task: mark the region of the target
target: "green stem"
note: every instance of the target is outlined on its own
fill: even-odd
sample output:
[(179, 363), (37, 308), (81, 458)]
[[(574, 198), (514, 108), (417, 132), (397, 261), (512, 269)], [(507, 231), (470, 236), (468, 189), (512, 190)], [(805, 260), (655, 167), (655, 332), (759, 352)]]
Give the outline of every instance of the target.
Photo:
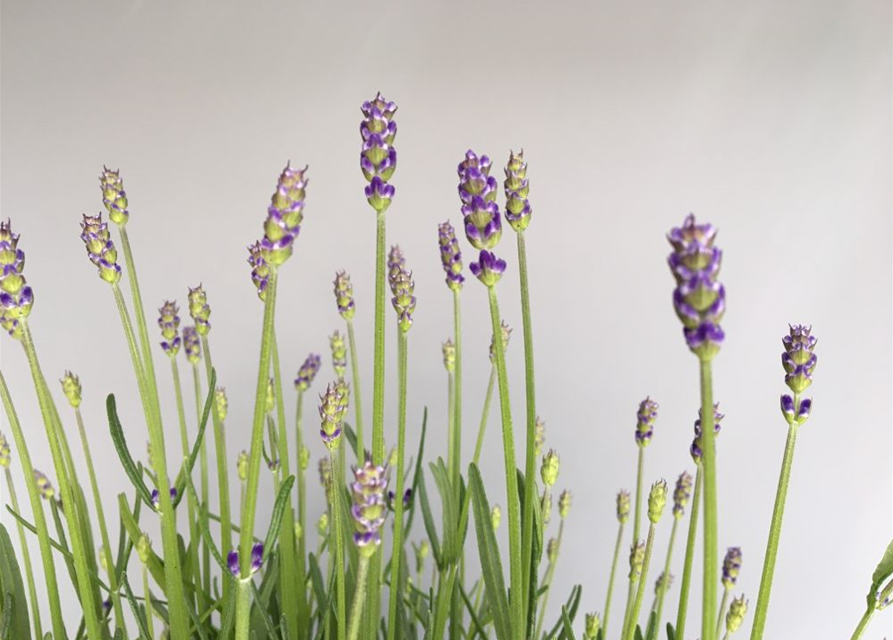
[(154, 640), (155, 636), (154, 625), (154, 620), (153, 609), (151, 603), (151, 594), (149, 584), (149, 573), (147, 565), (143, 563), (143, 569), (142, 571), (143, 577), (144, 605), (146, 617), (147, 630), (149, 634), (149, 640)]
[(869, 606), (857, 625), (850, 640), (859, 640), (867, 627), (876, 610), (874, 606)]
[[(3, 374), (0, 371), (0, 393), (22, 467), (23, 474), (36, 528), (46, 584), (54, 637), (59, 638), (66, 638), (54, 561), (45, 515), (38, 490), (35, 483), (30, 481), (33, 477), (33, 467), (26, 441)], [(10, 494), (14, 496), (10, 475), (7, 468), (7, 479), (10, 483)], [(38, 607), (35, 602), (35, 613)]]
[(333, 533), (335, 540), (335, 568), (337, 615), (337, 640), (346, 640), (346, 621), (347, 613), (346, 609), (345, 564), (344, 560), (345, 556), (343, 527), (347, 524), (342, 522), (342, 516), (341, 501), (342, 497), (341, 480), (343, 476), (337, 456), (334, 451), (330, 451), (330, 457), (333, 471), (332, 484), (332, 509)]
[(653, 550), (654, 539), (656, 528), (655, 524), (651, 523), (649, 527), (641, 575), (638, 581), (638, 587), (634, 604), (626, 633), (626, 640), (633, 640), (641, 608), (644, 598), (644, 594), (647, 587), (647, 579), (651, 557)]
[[(779, 543), (786, 499), (789, 483), (798, 428), (798, 424), (795, 422), (789, 427), (770, 528), (768, 541), (751, 635), (751, 640), (759, 640), (763, 637)], [(795, 412), (799, 412), (799, 397), (795, 397)]]
[(398, 341), (398, 429), (397, 456), (394, 507), (394, 536), (392, 548), (390, 589), (389, 590), (389, 610), (387, 640), (395, 640), (398, 623), (397, 606), (402, 588), (402, 582), (400, 575), (403, 546), (403, 524), (404, 508), (403, 504), (404, 482), (404, 468), (406, 417), (408, 341), (406, 332), (401, 330)]
[(461, 458), (462, 404), (461, 400), (462, 392), (461, 325), (461, 311), (459, 290), (453, 290), (455, 362), (453, 375), (452, 420), (451, 426), (453, 450), (450, 459), (451, 465), (450, 469), (451, 480), (458, 500), (460, 487), (461, 469)]
[[(201, 588), (199, 600), (202, 610), (209, 604), (210, 594), (210, 551), (207, 544), (201, 543)], [(209, 469), (206, 444), (207, 440), (203, 439), (200, 448), (200, 462), (201, 490), (200, 499), (203, 507), (201, 512), (206, 514), (209, 508)], [(193, 363), (192, 368), (197, 421), (197, 426), (201, 422), (203, 410), (203, 396), (199, 369), (197, 363)], [(208, 526), (206, 521), (203, 526)], [(200, 583), (196, 583), (197, 588)]]
[[(76, 569), (77, 585), (89, 639), (94, 640), (102, 639), (102, 628), (98, 613), (98, 604), (95, 600), (87, 554), (93, 551), (85, 549), (73, 488), (70, 484), (64, 456), (60, 446), (59, 433), (61, 425), (57, 423), (51, 397), (47, 392), (47, 385), (39, 364), (29, 326), (24, 323), (22, 340), (31, 372), (47, 434), (63, 501), (66, 506), (65, 514), (68, 519), (71, 539), (71, 549)], [(29, 469), (27, 478), (32, 473)]]
[[(230, 494), (228, 472), (229, 460), (227, 450), (224, 425), (219, 416), (215, 391), (211, 413), (215, 445), (215, 453), (217, 468), (218, 496), (221, 520), (220, 539), (221, 550), (228, 550), (233, 548), (231, 519)], [(207, 335), (201, 337), (207, 380), (211, 379), (213, 368), (213, 362)], [(230, 580), (223, 580), (223, 601), (226, 602), (232, 588)]]
[(473, 461), (476, 466), (479, 462), (486, 428), (488, 419), (491, 401), (497, 376), (495, 364), (492, 365), (485, 397), (480, 424), (476, 441)]
[(352, 318), (346, 319), (350, 355), (353, 392), (353, 399), (355, 407), (355, 432), (357, 440), (357, 453), (358, 461), (362, 460), (365, 449), (362, 403), (361, 398), (359, 365), (358, 360), (354, 328)]
[(118, 589), (117, 579), (104, 512), (94, 465), (82, 416), (79, 408), (75, 408), (76, 419), (94, 500), (102, 544), (102, 551), (108, 571), (108, 577), (110, 589), (110, 594), (114, 610), (116, 627), (122, 630), (125, 636), (127, 635), (122, 606)]
[[(519, 266), (525, 365), (526, 401), (527, 418), (526, 427), (526, 455), (525, 476), (527, 489), (524, 496), (522, 543), (522, 583), (525, 595), (530, 593), (530, 589), (536, 589), (536, 578), (531, 575), (534, 522), (534, 502), (536, 494), (536, 481), (535, 474), (536, 460), (535, 429), (536, 420), (535, 375), (532, 325), (530, 307), (525, 235), (524, 230), (517, 232), (517, 246)], [(526, 606), (528, 598), (524, 596), (522, 606)], [(532, 611), (528, 617), (532, 619)]]
[(501, 337), (501, 320), (495, 287), (488, 287), (492, 329), (500, 397), (505, 465), (510, 557), (510, 605), (513, 628), (518, 636), (526, 635), (521, 630), (525, 629), (523, 575), (521, 542), (520, 538), (521, 524), (514, 445), (514, 439), (504, 347)]
[(347, 640), (357, 640), (358, 636), (366, 592), (366, 587), (369, 559), (368, 557), (361, 556), (358, 567), (357, 578), (353, 602), (351, 608), (351, 612)]
[(607, 637), (607, 631), (609, 620), (616, 570), (622, 544), (622, 540), (624, 527), (624, 523), (620, 521), (611, 568), (604, 611), (603, 628), (604, 628), (603, 637)]
[[(285, 512), (280, 525), (279, 540), (280, 584), (283, 614), (288, 622), (286, 637), (297, 637), (299, 633), (299, 615), (303, 610), (303, 597), (299, 599), (297, 589), (298, 583), (294, 568), (296, 564), (295, 555), (294, 514), (291, 501), (286, 501)], [(277, 413), (279, 461), (278, 476), (281, 481), (290, 476), (290, 467), (283, 387), (276, 334), (273, 330), (271, 351)]]
[(562, 519), (559, 525), (559, 529), (556, 544), (557, 548), (554, 560), (550, 560), (543, 582), (543, 587), (545, 591), (542, 597), (542, 603), (536, 625), (536, 629), (533, 638), (536, 639), (541, 638), (542, 630), (547, 609), (553, 579), (558, 556), (560, 552), (563, 535), (564, 525), (564, 520)]
[(716, 622), (716, 637), (718, 638), (722, 630), (722, 625), (724, 617), (726, 612), (726, 608), (728, 601), (729, 592), (728, 588), (724, 588), (723, 593), (720, 604), (719, 611)]
[(306, 477), (305, 470), (301, 462), (301, 457), (304, 446), (303, 441), (303, 406), (304, 392), (301, 388), (297, 392), (296, 415), (296, 445), (297, 459), (296, 463), (298, 510), (298, 520), (301, 534), (298, 543), (298, 581), (302, 602), (305, 598), (306, 566), (305, 567), (307, 530), (306, 525)]
[(263, 444), (266, 392), (270, 367), (272, 338), (274, 327), (277, 281), (278, 272), (274, 268), (270, 274), (266, 290), (258, 375), (257, 379), (247, 482), (241, 510), (240, 553), (241, 575), (236, 600), (236, 640), (249, 640), (251, 602), (250, 573), (251, 550), (253, 541)]
[(670, 570), (674, 545), (680, 518), (674, 517), (663, 572), (663, 579), (657, 596), (657, 600), (655, 609), (656, 613), (655, 628), (659, 633), (661, 627), (663, 606), (667, 590), (668, 591)]
[[(23, 562), (25, 569), (29, 593), (29, 599), (31, 607), (32, 621), (34, 628), (35, 639), (39, 639), (43, 637), (39, 605), (28, 546), (24, 528), (21, 522), (17, 522), (17, 526), (22, 554)], [(17, 497), (14, 486), (12, 476), (8, 467), (5, 467), (4, 470), (12, 506), (16, 513), (20, 513)]]
[[(644, 462), (644, 447), (639, 446), (638, 451), (637, 474), (635, 497), (635, 502), (633, 532), (633, 545), (638, 544), (639, 539), (641, 516), (641, 507), (643, 490)], [(627, 633), (634, 604), (634, 599), (636, 592), (637, 579), (631, 571), (629, 578), (628, 590), (621, 638), (625, 638)]]
[(386, 304), (385, 293), (386, 259), (386, 226), (384, 214), (377, 215), (376, 256), (375, 306), (374, 329), (374, 368), (372, 453), (374, 463), (378, 465), (382, 464), (385, 456), (384, 429), (385, 371), (385, 308)]
[(684, 564), (680, 590), (679, 604), (675, 628), (678, 638), (684, 638), (691, 581), (692, 568), (695, 551), (701, 498), (702, 474), (700, 464), (697, 469), (691, 504), (691, 511)]
[(712, 368), (710, 359), (700, 359), (701, 413), (702, 460), (704, 492), (704, 546), (703, 579), (702, 628), (701, 640), (715, 640), (715, 627), (717, 599), (718, 561), (717, 521), (716, 452), (714, 444), (714, 415), (712, 385)]

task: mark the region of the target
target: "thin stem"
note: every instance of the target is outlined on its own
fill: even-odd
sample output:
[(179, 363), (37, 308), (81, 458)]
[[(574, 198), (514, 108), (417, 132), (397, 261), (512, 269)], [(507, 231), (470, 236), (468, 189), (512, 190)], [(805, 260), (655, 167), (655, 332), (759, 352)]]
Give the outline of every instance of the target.
[(343, 527), (347, 524), (341, 521), (342, 511), (341, 507), (342, 493), (340, 480), (343, 476), (337, 456), (334, 451), (330, 451), (330, 457), (333, 471), (332, 482), (332, 508), (333, 534), (335, 538), (335, 568), (337, 615), (337, 640), (346, 640), (346, 630), (345, 626), (347, 617), (346, 604), (346, 594), (344, 562), (345, 555)]
[(656, 608), (655, 630), (659, 631), (661, 627), (663, 606), (665, 598), (669, 585), (670, 570), (674, 545), (680, 518), (674, 517), (663, 572), (663, 577), (657, 597)]
[[(17, 522), (17, 526), (22, 554), (28, 586), (30, 604), (35, 637), (39, 639), (43, 637), (39, 605), (28, 546), (24, 528), (21, 522)], [(20, 513), (20, 511), (11, 473), (8, 466), (4, 470), (9, 492), (11, 504), (16, 513)]]
[[(763, 637), (779, 543), (786, 499), (792, 466), (798, 428), (796, 421), (789, 427), (770, 528), (769, 535), (757, 602), (751, 636), (751, 640), (759, 640)], [(799, 398), (795, 398), (795, 410), (799, 412)]]
[(622, 544), (622, 540), (624, 527), (624, 523), (620, 521), (611, 568), (604, 611), (603, 628), (604, 628), (603, 637), (607, 637), (607, 631), (609, 620), (616, 570)]
[[(201, 587), (199, 601), (204, 609), (209, 604), (210, 594), (210, 551), (207, 544), (201, 543)], [(200, 499), (203, 506), (202, 512), (206, 513), (209, 507), (209, 469), (206, 444), (207, 440), (203, 438), (200, 448), (200, 465), (201, 487)], [(197, 421), (197, 426), (201, 423), (203, 411), (203, 398), (199, 367), (197, 363), (193, 363), (192, 368)]]
[(728, 603), (729, 589), (724, 587), (720, 604), (719, 611), (716, 622), (716, 637), (718, 638), (722, 630), (722, 626), (723, 620), (725, 616), (727, 603)]
[(272, 338), (274, 326), (277, 282), (277, 272), (274, 268), (270, 274), (266, 290), (263, 325), (252, 428), (252, 436), (249, 457), (249, 466), (241, 517), (240, 548), (241, 578), (237, 592), (236, 607), (236, 640), (247, 640), (249, 636), (251, 599), (251, 590), (247, 580), (250, 575), (251, 549), (253, 542), (263, 444), (266, 395), (270, 365)]
[(700, 466), (698, 464), (691, 504), (691, 511), (684, 564), (680, 590), (679, 604), (675, 628), (679, 639), (684, 637), (687, 614), (687, 608), (690, 590), (693, 560), (695, 552), (701, 497), (702, 475)]
[[(76, 569), (77, 585), (89, 639), (98, 640), (102, 637), (102, 629), (98, 613), (98, 604), (90, 577), (90, 569), (83, 539), (81, 525), (72, 487), (69, 481), (64, 455), (61, 449), (58, 433), (62, 427), (56, 421), (51, 397), (47, 392), (47, 385), (39, 364), (29, 326), (24, 322), (22, 341), (31, 372), (47, 434), (63, 502), (67, 506), (65, 513), (68, 519), (71, 539), (71, 549)], [(28, 469), (26, 478), (31, 475), (32, 470)]]
[(477, 437), (475, 447), (473, 461), (476, 466), (479, 462), (486, 428), (488, 420), (491, 401), (497, 376), (496, 365), (492, 364), (489, 378)]
[(874, 606), (869, 606), (857, 625), (857, 626), (850, 640), (859, 640), (867, 627), (869, 622), (872, 618), (876, 610)]
[(563, 536), (564, 524), (563, 518), (559, 524), (559, 528), (556, 545), (557, 547), (554, 560), (550, 560), (543, 582), (543, 587), (545, 591), (542, 597), (542, 603), (536, 625), (536, 629), (533, 638), (537, 639), (541, 637), (545, 617), (553, 579), (558, 556), (559, 555)]
[[(301, 461), (303, 448), (303, 404), (304, 392), (301, 388), (297, 390), (296, 422), (296, 448), (297, 456), (296, 461), (298, 512), (298, 519), (300, 535), (297, 541), (297, 556), (296, 563), (299, 604), (304, 607), (299, 614), (299, 621), (305, 621), (310, 604), (307, 600), (306, 581), (306, 540), (307, 536), (306, 519), (306, 476), (304, 467)], [(299, 629), (301, 636), (304, 632)], [(314, 593), (311, 589), (310, 596)]]
[(453, 290), (453, 297), (455, 358), (455, 363), (452, 381), (453, 385), (452, 404), (452, 421), (451, 425), (453, 449), (450, 460), (451, 464), (450, 468), (451, 480), (458, 499), (460, 485), (461, 467), (462, 395), (461, 322), (461, 311), (459, 290)]
[(144, 604), (145, 612), (146, 616), (147, 630), (149, 634), (149, 640), (154, 640), (155, 636), (153, 614), (151, 602), (151, 594), (149, 584), (149, 573), (147, 565), (143, 564), (142, 576), (143, 578)]
[[(214, 434), (217, 474), (219, 507), (221, 519), (220, 540), (221, 550), (233, 549), (228, 465), (229, 461), (226, 443), (225, 431), (223, 423), (219, 418), (216, 394), (216, 389), (212, 402), (211, 415)], [(207, 334), (201, 337), (204, 356), (206, 378), (210, 381), (213, 369), (213, 362)], [(232, 588), (230, 580), (223, 580), (223, 601), (226, 602)]]
[(394, 507), (394, 535), (391, 560), (391, 573), (389, 593), (389, 610), (387, 640), (395, 640), (398, 622), (397, 611), (397, 606), (403, 584), (400, 575), (403, 546), (403, 531), (404, 507), (403, 503), (406, 418), (408, 341), (406, 332), (401, 330), (398, 341), (398, 427), (397, 456)]
[(358, 567), (357, 578), (353, 602), (351, 608), (351, 612), (347, 640), (357, 640), (358, 636), (366, 592), (366, 587), (369, 559), (368, 557), (361, 556)]
[(500, 396), (506, 480), (509, 543), (510, 553), (510, 606), (512, 615), (513, 627), (519, 635), (526, 628), (524, 615), (523, 562), (520, 536), (521, 524), (514, 445), (514, 435), (511, 412), (508, 379), (505, 361), (504, 345), (501, 336), (501, 320), (495, 287), (488, 287), (492, 329)]
[[(61, 609), (58, 586), (49, 533), (43, 508), (36, 484), (30, 480), (33, 476), (33, 467), (25, 438), (4, 377), (0, 370), (0, 394), (16, 446), (25, 479), (26, 488), (33, 514), (36, 528), (46, 584), (54, 637), (65, 638), (65, 629)], [(7, 480), (10, 486), (10, 494), (14, 497), (10, 474), (7, 468)], [(39, 617), (37, 605), (32, 595), (35, 611)], [(20, 536), (24, 535), (20, 525)]]
[(360, 385), (361, 381), (353, 322), (352, 318), (346, 319), (350, 355), (354, 406), (355, 410), (355, 432), (357, 440), (357, 453), (358, 461), (362, 460), (365, 449), (362, 406)]
[[(517, 233), (517, 245), (519, 266), (525, 365), (526, 405), (527, 414), (526, 431), (526, 451), (524, 507), (523, 511), (524, 517), (522, 536), (522, 563), (523, 573), (522, 582), (525, 594), (530, 593), (530, 589), (536, 589), (535, 577), (531, 575), (534, 521), (534, 500), (537, 493), (535, 489), (536, 481), (535, 475), (536, 457), (535, 430), (536, 414), (534, 354), (532, 325), (530, 307), (525, 235), (523, 230)], [(528, 598), (524, 596), (522, 606), (526, 607)], [(532, 611), (527, 618), (532, 618)]]
[(700, 359), (701, 410), (701, 435), (703, 442), (702, 465), (704, 476), (704, 542), (702, 628), (701, 640), (715, 640), (715, 629), (714, 625), (716, 618), (718, 570), (718, 551), (717, 530), (718, 524), (716, 474), (716, 452), (714, 444), (714, 415), (712, 385), (712, 367), (710, 359)]
[(76, 419), (94, 500), (102, 544), (102, 551), (108, 572), (108, 576), (111, 598), (114, 610), (116, 627), (122, 630), (126, 637), (126, 629), (122, 607), (118, 590), (117, 577), (111, 551), (110, 541), (97, 479), (81, 412), (79, 408), (75, 408)]
[(633, 640), (643, 600), (644, 600), (644, 593), (647, 587), (647, 579), (650, 562), (653, 550), (655, 532), (657, 527), (652, 522), (649, 527), (642, 570), (638, 582), (638, 586), (635, 601), (626, 633), (626, 640)]
[(385, 252), (386, 240), (386, 224), (384, 214), (378, 214), (377, 219), (376, 252), (375, 306), (374, 329), (374, 364), (373, 419), (372, 451), (374, 464), (382, 465), (385, 455), (384, 432), (385, 366), (385, 311), (386, 301), (385, 284), (386, 262)]
[[(639, 539), (641, 516), (641, 507), (643, 491), (644, 461), (644, 447), (638, 446), (637, 475), (635, 497), (635, 503), (633, 525), (633, 545), (638, 544)], [(629, 577), (627, 598), (625, 607), (624, 620), (621, 637), (625, 638), (629, 625), (636, 592), (637, 579), (631, 571)]]

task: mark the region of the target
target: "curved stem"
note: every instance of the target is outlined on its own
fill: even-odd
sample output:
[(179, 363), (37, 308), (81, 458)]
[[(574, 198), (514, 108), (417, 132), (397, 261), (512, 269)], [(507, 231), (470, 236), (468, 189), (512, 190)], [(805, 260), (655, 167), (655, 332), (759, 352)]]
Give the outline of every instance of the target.
[[(764, 631), (779, 543), (786, 499), (789, 483), (798, 428), (796, 422), (789, 427), (770, 528), (768, 541), (751, 635), (751, 640), (761, 640)], [(796, 411), (799, 411), (799, 398), (795, 398)]]
[(405, 447), (408, 343), (406, 332), (401, 330), (398, 341), (398, 430), (396, 476), (394, 504), (394, 536), (392, 548), (387, 640), (395, 640), (398, 621), (397, 606), (402, 588), (402, 582), (400, 575), (403, 551), (403, 530), (404, 508), (403, 502), (404, 484), (404, 465)]
[(702, 457), (704, 501), (704, 540), (702, 626), (701, 640), (715, 640), (715, 627), (717, 599), (718, 567), (718, 548), (717, 533), (718, 523), (716, 473), (716, 450), (714, 444), (714, 415), (712, 385), (712, 367), (710, 359), (700, 359), (701, 417)]
[(655, 630), (659, 631), (661, 627), (663, 606), (665, 598), (669, 585), (670, 568), (672, 560), (672, 556), (676, 535), (680, 518), (674, 518), (664, 566), (662, 583), (657, 597), (655, 625)]
[(357, 640), (359, 631), (366, 591), (366, 587), (369, 559), (362, 555), (359, 561), (356, 585), (351, 611), (347, 640)]
[(634, 605), (631, 614), (626, 634), (626, 640), (633, 640), (643, 600), (644, 600), (644, 593), (647, 587), (647, 579), (653, 548), (656, 527), (653, 522), (649, 527), (641, 575), (638, 581), (638, 586)]
[(876, 610), (874, 606), (869, 606), (857, 625), (857, 626), (850, 640), (859, 640), (867, 627)]
[(501, 336), (501, 321), (495, 287), (488, 287), (488, 292), (496, 358), (496, 364), (500, 396), (506, 481), (509, 543), (510, 553), (510, 603), (512, 626), (520, 637), (525, 629), (522, 561), (520, 508), (517, 481), (517, 469), (515, 460), (514, 441), (508, 380), (505, 359), (504, 346)]
[(603, 637), (607, 637), (607, 631), (609, 620), (616, 570), (620, 552), (622, 545), (622, 537), (625, 523), (621, 522), (618, 527), (618, 531), (612, 563), (607, 591), (606, 602), (604, 610), (603, 629)]
[(360, 385), (361, 381), (360, 377), (356, 343), (354, 328), (352, 319), (346, 319), (351, 366), (353, 394), (353, 399), (355, 407), (355, 430), (357, 442), (357, 455), (358, 461), (361, 461), (364, 454), (365, 448), (362, 405)]
[(702, 476), (700, 464), (697, 469), (691, 504), (691, 511), (682, 578), (680, 589), (680, 597), (675, 628), (678, 638), (684, 638), (684, 634), (687, 615), (687, 608), (690, 590), (692, 567), (696, 543), (701, 497)]

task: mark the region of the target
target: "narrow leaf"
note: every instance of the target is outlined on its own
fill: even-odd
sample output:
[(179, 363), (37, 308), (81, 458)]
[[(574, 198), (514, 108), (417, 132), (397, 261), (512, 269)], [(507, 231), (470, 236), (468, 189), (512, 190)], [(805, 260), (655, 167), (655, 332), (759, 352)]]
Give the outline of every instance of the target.
[(152, 506), (151, 494), (144, 482), (142, 476), (129, 451), (120, 421), (117, 414), (116, 403), (114, 394), (109, 394), (106, 403), (110, 432), (112, 440), (126, 474), (147, 505)]

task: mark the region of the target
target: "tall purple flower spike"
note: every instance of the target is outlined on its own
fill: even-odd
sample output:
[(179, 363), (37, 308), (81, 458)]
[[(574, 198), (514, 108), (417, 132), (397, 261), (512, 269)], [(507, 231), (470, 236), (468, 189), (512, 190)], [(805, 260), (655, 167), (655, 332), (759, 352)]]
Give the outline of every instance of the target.
[(398, 246), (393, 246), (389, 255), (389, 282), (393, 296), (392, 304), (397, 314), (399, 327), (403, 333), (407, 332), (412, 324), (412, 316), (416, 307), (416, 298), (413, 293), (415, 284), (411, 272), (407, 270), (404, 257)]
[(783, 345), (785, 350), (782, 354), (782, 364), (786, 373), (785, 382), (795, 395), (784, 394), (781, 398), (781, 410), (788, 424), (803, 424), (808, 418), (811, 411), (812, 400), (808, 398), (801, 399), (800, 395), (811, 386), (813, 373), (817, 363), (817, 357), (814, 351), (817, 341), (816, 337), (811, 334), (812, 327), (804, 325), (789, 325), (789, 335), (783, 336)]
[(726, 589), (730, 589), (734, 587), (736, 583), (741, 569), (743, 556), (740, 547), (729, 547), (724, 559), (722, 569), (722, 583)]
[(310, 387), (321, 366), (321, 358), (319, 354), (309, 354), (300, 368), (294, 381), (295, 389), (305, 391)]
[(648, 396), (640, 404), (637, 413), (637, 422), (635, 435), (636, 443), (641, 447), (647, 446), (650, 442), (653, 436), (653, 432), (654, 424), (658, 415), (659, 404)]
[(529, 224), (532, 211), (528, 198), (529, 188), (529, 182), (526, 176), (527, 170), (527, 164), (524, 160), (523, 149), (518, 153), (510, 152), (510, 157), (505, 169), (505, 177), (504, 185), (506, 200), (506, 209), (505, 214), (510, 226), (517, 232), (524, 231)]
[(362, 555), (368, 557), (374, 554), (377, 548), (381, 544), (380, 529), (384, 522), (387, 512), (386, 493), (388, 484), (387, 467), (375, 465), (368, 460), (361, 466), (354, 468), (355, 481), (351, 485), (353, 504), (351, 510), (355, 525), (354, 541)]
[(267, 218), (264, 224), (264, 237), (261, 241), (262, 256), (269, 265), (277, 267), (284, 263), (292, 254), (294, 242), (299, 234), (305, 204), (307, 180), (304, 175), (307, 170), (306, 166), (302, 169), (295, 169), (288, 163), (281, 173), (269, 206)]
[(159, 309), (158, 325), (164, 340), (160, 343), (162, 348), (168, 356), (172, 357), (176, 356), (180, 348), (181, 340), (179, 333), (180, 318), (178, 314), (179, 309), (175, 301), (165, 301), (163, 305)]
[(495, 200), (498, 188), (498, 184), (495, 178), (489, 175), (491, 166), (490, 159), (485, 155), (479, 157), (472, 150), (468, 150), (464, 159), (458, 166), (459, 185), (458, 190), (462, 205), (461, 209), (464, 220), (465, 232), (468, 240), (477, 250), (491, 250), (500, 242), (502, 232), (500, 212)]
[(20, 321), (29, 315), (34, 301), (33, 291), (24, 278), (23, 272), (25, 261), (25, 253), (18, 247), (19, 235), (12, 232), (11, 224), (9, 220), (0, 223), (0, 324), (13, 337), (17, 339), (22, 336), (22, 326)]
[(184, 351), (188, 361), (192, 364), (196, 364), (200, 361), (201, 353), (201, 344), (199, 335), (195, 327), (190, 325), (183, 328), (182, 332), (182, 336)]
[(361, 108), (364, 117), (360, 125), (362, 144), (360, 159), (361, 170), (369, 183), (364, 190), (368, 203), (381, 215), (390, 205), (396, 190), (389, 182), (396, 168), (397, 154), (393, 144), (397, 131), (397, 124), (392, 120), (398, 106), (393, 102), (387, 101), (379, 91), (373, 100), (364, 102)]
[(716, 230), (710, 223), (697, 224), (694, 215), (689, 214), (681, 227), (673, 228), (666, 237), (674, 249), (667, 260), (677, 284), (673, 297), (675, 310), (684, 327), (684, 335), (689, 348), (701, 358), (709, 359), (716, 355), (724, 339), (724, 332), (719, 324), (725, 311), (725, 291), (723, 285), (716, 280), (721, 266), (722, 251), (714, 246)]
[(463, 266), (461, 253), (454, 229), (448, 220), (438, 226), (438, 235), (442, 266), (446, 275), (446, 284), (451, 290), (456, 291), (461, 289), (465, 279), (462, 273)]

